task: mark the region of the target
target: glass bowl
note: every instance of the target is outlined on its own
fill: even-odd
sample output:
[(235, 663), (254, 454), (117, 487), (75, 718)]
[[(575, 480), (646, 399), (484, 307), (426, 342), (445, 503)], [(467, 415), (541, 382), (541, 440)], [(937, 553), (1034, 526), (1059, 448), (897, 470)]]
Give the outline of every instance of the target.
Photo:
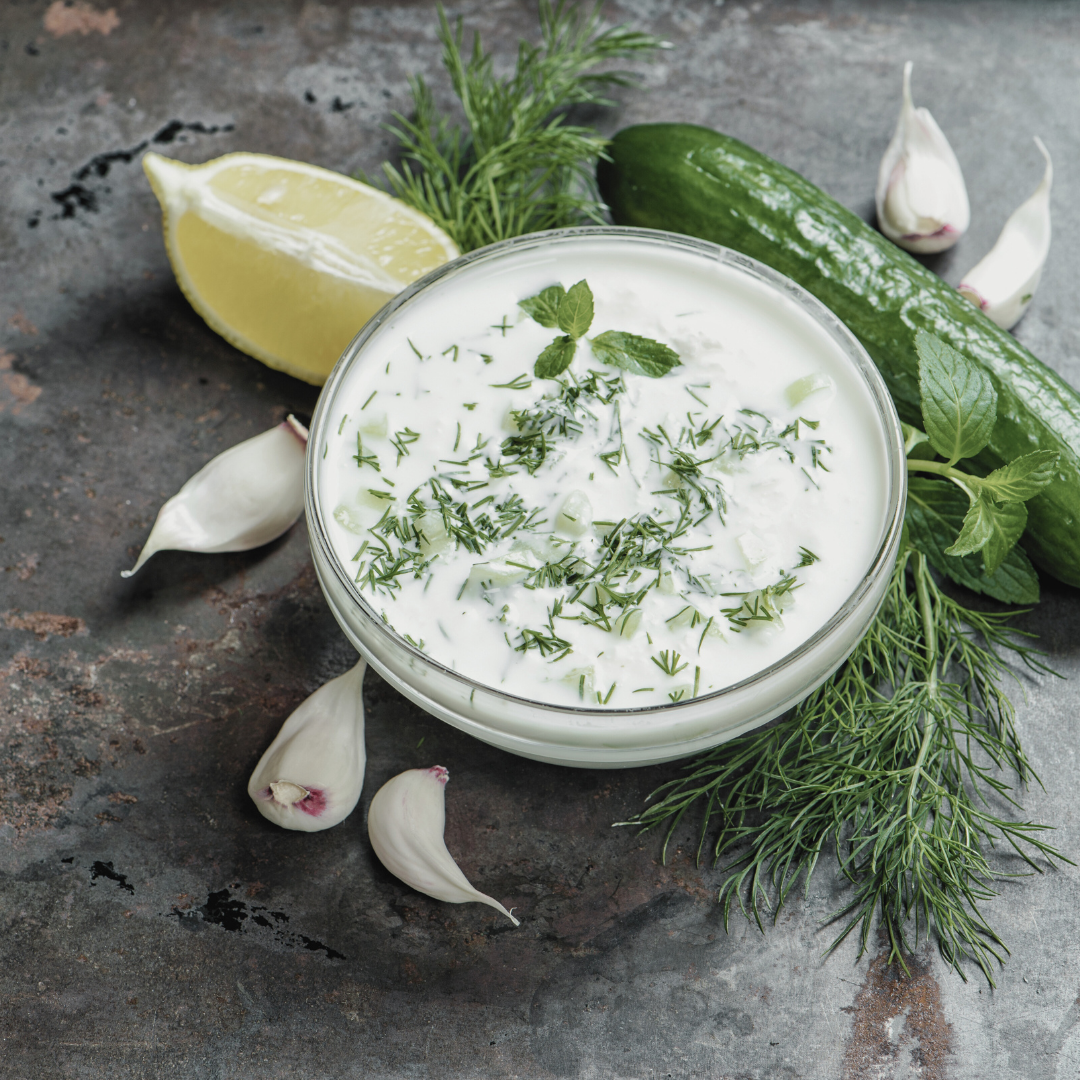
[[(626, 767), (658, 763), (698, 753), (764, 723), (795, 705), (826, 679), (850, 653), (871, 624), (887, 586), (899, 547), (906, 490), (904, 441), (897, 414), (880, 375), (860, 343), (835, 315), (797, 284), (751, 258), (703, 240), (652, 230), (611, 227), (590, 227), (535, 234), (505, 241), (466, 255), (434, 271), (402, 292), (366, 324), (338, 361), (319, 399), (308, 442), (306, 512), (314, 565), (327, 602), (349, 640), (388, 683), (426, 711), (477, 738), (515, 754), (547, 762), (582, 767)], [(774, 292), (780, 304), (793, 305), (808, 334), (824, 332), (857, 376), (866, 393), (885, 465), (884, 509), (876, 550), (856, 588), (836, 612), (815, 632), (779, 660), (746, 679), (712, 693), (674, 703), (626, 709), (570, 707), (520, 697), (470, 679), (428, 656), (389, 628), (362, 595), (336, 553), (327, 528), (334, 507), (323, 504), (319, 480), (337, 396), (353, 366), (363, 363), (368, 345), (381, 334), (394, 332), (395, 319), (449, 282), (465, 275), (498, 273), (500, 260), (543, 259), (570, 244), (617, 245), (618, 258), (661, 248), (716, 262)]]

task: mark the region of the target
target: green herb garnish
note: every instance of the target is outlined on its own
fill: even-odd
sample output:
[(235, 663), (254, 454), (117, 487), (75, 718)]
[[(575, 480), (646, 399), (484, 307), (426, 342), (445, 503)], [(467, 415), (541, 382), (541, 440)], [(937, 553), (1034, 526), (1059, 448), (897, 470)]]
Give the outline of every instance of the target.
[(496, 77), (491, 56), (483, 51), (477, 34), (470, 56), (464, 52), (464, 31), (460, 20), (452, 28), (440, 4), (438, 9), (444, 65), (467, 121), (464, 129), (438, 110), (433, 93), (419, 75), (411, 80), (415, 118), (395, 114), (396, 125), (388, 129), (400, 140), (401, 167), (385, 164), (384, 169), (393, 193), (432, 218), (465, 252), (512, 236), (603, 219), (603, 207), (597, 199), (593, 170), (606, 142), (595, 129), (567, 122), (566, 110), (576, 105), (593, 106), (614, 104), (601, 94), (606, 87), (628, 85), (632, 80), (625, 71), (594, 69), (615, 60), (641, 55), (662, 46), (661, 39), (621, 27), (598, 31), (600, 4), (589, 13), (570, 3), (540, 0), (541, 46), (521, 42), (513, 75)]
[(681, 364), (678, 354), (668, 346), (648, 338), (619, 331), (606, 331), (590, 341), (594, 356), (603, 362), (637, 374), (655, 378), (661, 377), (673, 368)]
[[(538, 378), (554, 379), (569, 369), (575, 355), (577, 343), (590, 328), (594, 317), (594, 301), (592, 291), (584, 279), (567, 290), (560, 284), (547, 287), (538, 294), (520, 301), (519, 305), (540, 325), (551, 328), (556, 326), (564, 332), (542, 351), (535, 364), (534, 373)], [(589, 340), (593, 354), (600, 361), (633, 373), (658, 378), (681, 363), (677, 353), (666, 345), (644, 337), (619, 331), (606, 331)]]

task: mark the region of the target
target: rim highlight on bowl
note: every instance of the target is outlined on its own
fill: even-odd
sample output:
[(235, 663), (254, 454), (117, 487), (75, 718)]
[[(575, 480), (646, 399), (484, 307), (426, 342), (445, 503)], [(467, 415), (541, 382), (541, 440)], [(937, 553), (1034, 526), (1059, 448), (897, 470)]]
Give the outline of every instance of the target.
[[(865, 350), (837, 317), (801, 287), (755, 260), (706, 241), (653, 230), (598, 226), (554, 231), (511, 239), (471, 253), (441, 267), (403, 291), (363, 328), (337, 363), (321, 395), (311, 427), (306, 466), (306, 514), (314, 565), (326, 599), (347, 637), (384, 679), (421, 708), (479, 739), (519, 755), (548, 762), (585, 767), (625, 767), (658, 763), (695, 754), (764, 723), (801, 701), (840, 665), (868, 629), (884, 594), (899, 546), (906, 490), (904, 440), (896, 412), (883, 381)], [(750, 278), (796, 306), (826, 334), (856, 372), (871, 401), (884, 447), (886, 474), (885, 512), (874, 556), (856, 588), (823, 626), (779, 660), (744, 680), (707, 695), (668, 704), (629, 709), (571, 707), (532, 700), (474, 681), (424, 654), (388, 627), (364, 598), (336, 554), (326, 528), (332, 508), (322, 505), (319, 476), (334, 401), (354, 363), (362, 362), (365, 346), (402, 311), (445, 283), (498, 260), (584, 241), (676, 250), (704, 258)]]

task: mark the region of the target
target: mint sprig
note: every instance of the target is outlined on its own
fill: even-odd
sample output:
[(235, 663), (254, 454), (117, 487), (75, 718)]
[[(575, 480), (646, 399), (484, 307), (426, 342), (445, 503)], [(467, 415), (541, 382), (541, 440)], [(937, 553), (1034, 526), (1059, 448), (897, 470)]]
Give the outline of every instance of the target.
[[(569, 368), (575, 356), (578, 342), (587, 333), (594, 319), (594, 297), (584, 278), (567, 290), (560, 284), (549, 286), (536, 295), (519, 301), (519, 306), (542, 327), (562, 329), (563, 333), (541, 352), (534, 367), (537, 378), (555, 379)], [(681, 363), (678, 354), (668, 346), (649, 338), (620, 331), (608, 330), (589, 340), (594, 357), (601, 362), (632, 373), (659, 378)]]
[[(982, 477), (955, 468), (960, 460), (975, 457), (988, 444), (997, 420), (997, 393), (987, 373), (939, 338), (920, 330), (916, 337), (924, 433), (905, 423), (904, 430), (909, 471), (933, 473), (954, 485), (943, 489), (940, 482), (911, 480), (907, 516), (912, 542), (937, 568), (965, 586), (1007, 602), (1031, 602), (1038, 599), (1038, 579), (1026, 558), (1014, 558), (1028, 518), (1025, 503), (1053, 480), (1058, 453), (1044, 450), (1028, 453)], [(980, 552), (982, 557), (982, 574), (977, 574), (966, 562), (962, 570), (956, 563)], [(958, 518), (966, 497), (967, 505), (954, 536)]]

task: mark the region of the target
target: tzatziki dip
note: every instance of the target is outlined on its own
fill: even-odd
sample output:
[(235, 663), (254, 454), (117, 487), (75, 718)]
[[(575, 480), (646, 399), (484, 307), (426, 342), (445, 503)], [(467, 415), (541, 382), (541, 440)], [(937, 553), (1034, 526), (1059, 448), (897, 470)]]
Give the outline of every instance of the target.
[(325, 530), (360, 599), (402, 639), (445, 668), (504, 693), (552, 705), (623, 710), (687, 701), (739, 683), (782, 659), (826, 625), (863, 581), (877, 553), (888, 511), (886, 449), (871, 393), (831, 337), (782, 293), (728, 265), (653, 245), (627, 258), (610, 244), (584, 241), (547, 250), (535, 246), (455, 279), (395, 312), (368, 341), (335, 394), (316, 468)]

